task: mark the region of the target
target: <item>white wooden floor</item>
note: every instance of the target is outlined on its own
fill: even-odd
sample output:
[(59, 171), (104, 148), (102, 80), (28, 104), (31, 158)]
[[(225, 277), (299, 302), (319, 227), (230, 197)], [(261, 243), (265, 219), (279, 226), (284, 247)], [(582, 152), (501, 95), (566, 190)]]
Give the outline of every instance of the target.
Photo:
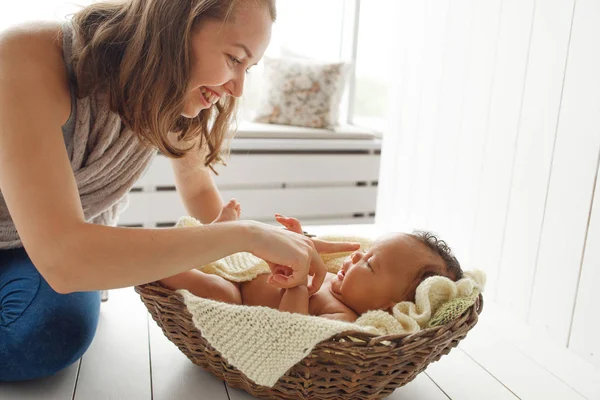
[[(171, 343), (162, 334), (132, 288), (111, 291), (109, 301), (102, 304), (101, 316), (96, 338), (80, 361), (52, 378), (22, 383), (0, 384), (0, 400), (44, 399), (49, 400), (97, 400), (104, 399), (143, 400), (147, 399), (162, 400), (246, 400), (254, 398), (243, 392), (231, 388), (193, 364)], [(566, 351), (549, 345), (523, 328), (510, 334), (495, 327), (509, 325), (494, 305), (486, 304), (479, 323), (459, 347), (430, 367), (411, 383), (395, 391), (388, 399), (466, 400), (497, 399), (567, 400), (600, 399), (600, 371), (588, 363)]]

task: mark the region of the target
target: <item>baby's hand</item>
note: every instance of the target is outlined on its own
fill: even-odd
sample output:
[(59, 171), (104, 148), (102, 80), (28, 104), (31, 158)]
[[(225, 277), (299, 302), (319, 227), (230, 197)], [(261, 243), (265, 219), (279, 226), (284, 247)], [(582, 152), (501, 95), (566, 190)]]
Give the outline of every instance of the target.
[[(288, 281), (282, 277), (287, 277), (293, 275), (293, 271), (291, 267), (276, 264), (272, 264), (268, 263), (271, 270), (271, 275), (267, 279), (267, 283), (271, 284), (275, 286), (279, 286), (277, 282), (284, 284)], [(297, 286), (302, 285), (308, 285), (308, 274), (301, 283), (300, 281)]]
[(290, 217), (286, 217), (280, 214), (275, 214), (276, 221), (280, 223), (285, 226), (287, 230), (300, 234), (304, 234), (302, 227), (300, 223), (296, 218)]

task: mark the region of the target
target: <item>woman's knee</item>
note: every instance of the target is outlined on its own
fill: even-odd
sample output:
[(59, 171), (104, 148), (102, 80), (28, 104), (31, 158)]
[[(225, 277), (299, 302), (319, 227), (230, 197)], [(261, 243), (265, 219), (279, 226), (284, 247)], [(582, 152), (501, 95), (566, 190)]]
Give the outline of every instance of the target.
[[(13, 381), (31, 379), (52, 375), (75, 362), (88, 348), (94, 336), (99, 318), (100, 296), (99, 292), (82, 292), (63, 295), (54, 292), (40, 276), (39, 287), (35, 291), (33, 298), (28, 299), (26, 294), (32, 294), (33, 290), (9, 291), (4, 293), (2, 300), (2, 311), (5, 317), (0, 327), (0, 358), (4, 361), (0, 366), (0, 381)], [(11, 298), (19, 298), (18, 302), (13, 302)]]
[(66, 295), (58, 295), (67, 297), (57, 301), (50, 299), (47, 305), (41, 305), (31, 308), (16, 321), (8, 327), (0, 328), (0, 338), (4, 343), (0, 348), (0, 355), (7, 361), (4, 366), (0, 366), (0, 381), (13, 381), (33, 379), (52, 375), (74, 363), (85, 353), (92, 341), (96, 330), (99, 316), (100, 292), (88, 292)]

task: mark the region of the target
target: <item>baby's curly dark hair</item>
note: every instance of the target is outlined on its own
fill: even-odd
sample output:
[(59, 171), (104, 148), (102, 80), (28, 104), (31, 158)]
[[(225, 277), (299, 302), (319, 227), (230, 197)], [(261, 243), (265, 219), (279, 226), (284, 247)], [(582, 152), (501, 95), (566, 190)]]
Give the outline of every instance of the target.
[(456, 281), (464, 277), (460, 264), (445, 241), (440, 239), (432, 232), (416, 230), (412, 234), (413, 237), (417, 239), (425, 245), (435, 254), (441, 257), (445, 264), (450, 278)]

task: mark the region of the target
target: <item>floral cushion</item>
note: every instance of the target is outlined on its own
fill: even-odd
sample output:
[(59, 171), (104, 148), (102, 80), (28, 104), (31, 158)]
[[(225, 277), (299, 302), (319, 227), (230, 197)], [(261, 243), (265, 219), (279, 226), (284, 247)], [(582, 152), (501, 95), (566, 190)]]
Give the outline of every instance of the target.
[(345, 63), (316, 63), (303, 60), (285, 59), (278, 59), (265, 57), (264, 63), (263, 84), (259, 106), (254, 121), (265, 123), (291, 125), (315, 128), (332, 128), (338, 124), (340, 102), (345, 88), (346, 76), (349, 70), (349, 65)]

